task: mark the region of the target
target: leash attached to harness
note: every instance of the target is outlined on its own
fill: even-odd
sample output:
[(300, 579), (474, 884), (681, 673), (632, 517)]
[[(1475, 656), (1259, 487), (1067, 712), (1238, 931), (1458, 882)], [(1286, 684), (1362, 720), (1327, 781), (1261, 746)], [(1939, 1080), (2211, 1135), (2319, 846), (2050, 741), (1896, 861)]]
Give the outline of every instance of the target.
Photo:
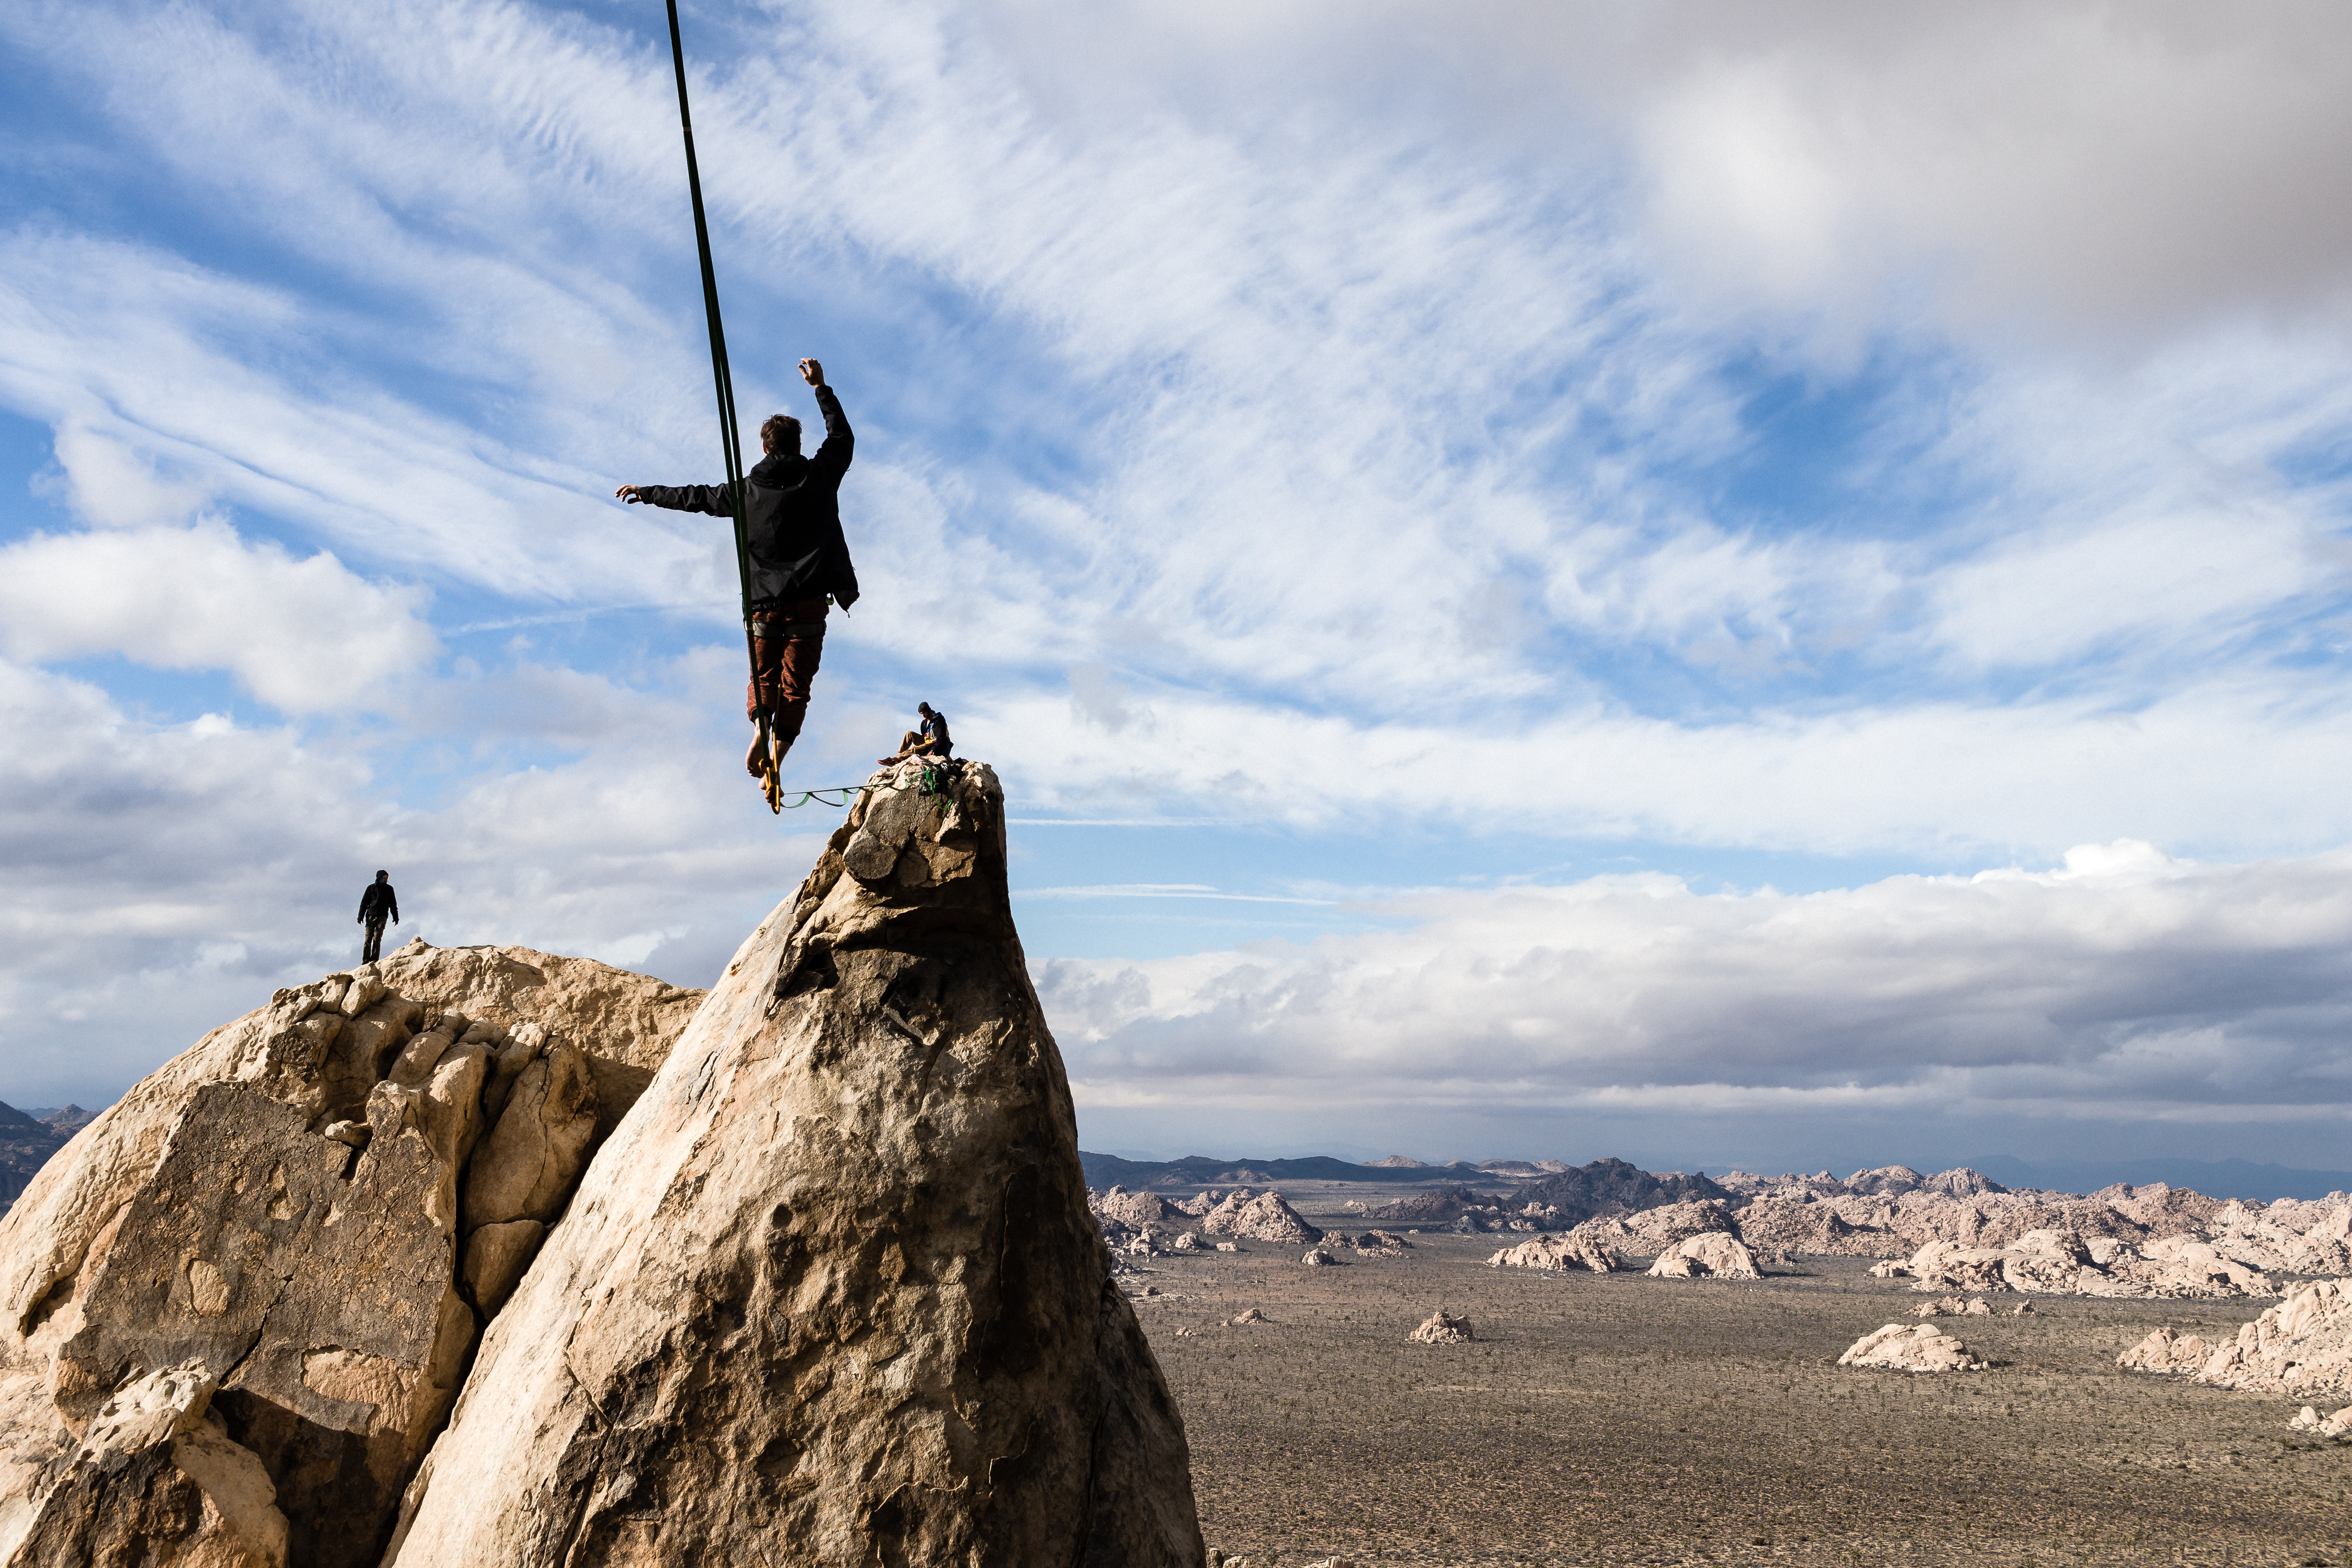
[[(667, 13), (680, 110), (682, 133), (708, 322), (727, 478), (732, 507), (734, 537), (751, 683), (755, 696), (760, 690), (760, 673), (753, 626), (749, 570), (745, 486), (739, 429), (690, 119), (687, 78), (677, 0), (667, 0)], [(765, 705), (761, 705), (756, 723), (763, 793), (773, 813), (782, 810), (780, 781), (774, 758), (771, 718)]]

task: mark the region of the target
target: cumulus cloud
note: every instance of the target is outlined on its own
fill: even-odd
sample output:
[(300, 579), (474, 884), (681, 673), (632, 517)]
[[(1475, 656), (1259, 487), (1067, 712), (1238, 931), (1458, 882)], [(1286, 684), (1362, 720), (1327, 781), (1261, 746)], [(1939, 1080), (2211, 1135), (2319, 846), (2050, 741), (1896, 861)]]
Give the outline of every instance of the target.
[(1514, 1107), (1564, 1113), (1608, 1108), (1790, 1121), (1826, 1113), (1961, 1117), (1999, 1114), (2213, 1122), (2332, 1122), (2352, 1106), (2352, 1063), (2343, 1042), (2352, 1016), (2352, 854), (2224, 868), (2172, 861), (2143, 843), (2078, 847), (2058, 870), (1911, 877), (1818, 894), (1699, 893), (1672, 877), (1601, 877), (1561, 886), (1412, 891), (1367, 905), (1393, 929), (1148, 962), (1051, 961), (1038, 977), (1082, 1103), (1262, 1110), (1288, 1102), (1381, 1116), (1402, 1107)]
[(383, 703), (389, 683), (431, 658), (437, 642), (422, 617), (426, 595), (419, 588), (371, 584), (323, 552), (299, 561), (276, 545), (244, 541), (225, 522), (205, 519), (184, 527), (136, 527), (73, 534), (37, 534), (0, 547), (0, 648), (18, 660), (47, 661), (110, 653), (161, 669), (228, 669), (253, 695), (288, 713), (320, 712), (363, 701)]

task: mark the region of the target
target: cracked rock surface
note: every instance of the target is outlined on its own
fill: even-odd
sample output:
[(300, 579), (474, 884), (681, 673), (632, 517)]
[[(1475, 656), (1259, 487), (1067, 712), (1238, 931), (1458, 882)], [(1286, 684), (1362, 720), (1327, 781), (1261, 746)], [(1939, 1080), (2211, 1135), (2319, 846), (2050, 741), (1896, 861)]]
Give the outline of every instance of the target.
[(458, 1405), (411, 1487), (387, 1563), (408, 1568), (659, 1563), (945, 1565), (1119, 1564), (1127, 1568), (1195, 1568), (1203, 1559), (1182, 1424), (1088, 1211), (1066, 1074), (1029, 981), (1006, 899), (1003, 793), (990, 769), (967, 762), (931, 795), (919, 761), (880, 773), (797, 891), (749, 939), (647, 1090), (592, 1162), (571, 1205), (488, 1331)]
[[(546, 1152), (590, 1146), (649, 1079), (702, 994), (593, 963), (510, 948), (434, 949), (417, 941), (375, 964), (278, 993), (268, 1005), (209, 1034), (80, 1131), (0, 1221), (0, 1565), (82, 1562), (361, 1565), (378, 1559), (408, 1479), (446, 1415), (494, 1289), (510, 1289), (542, 1227), (466, 1221), (469, 1189), (483, 1182), (551, 1214), (578, 1163)], [(533, 1071), (588, 1086), (567, 1098), (520, 1094)], [(487, 1100), (498, 1063), (520, 1058), (507, 1104)], [(503, 1136), (519, 1115), (530, 1135)]]

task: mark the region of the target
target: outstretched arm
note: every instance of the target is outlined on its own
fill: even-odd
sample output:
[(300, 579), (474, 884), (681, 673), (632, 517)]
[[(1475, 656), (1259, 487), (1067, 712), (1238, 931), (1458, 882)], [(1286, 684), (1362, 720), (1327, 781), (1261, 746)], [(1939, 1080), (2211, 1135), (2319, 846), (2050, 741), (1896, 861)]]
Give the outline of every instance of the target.
[(669, 509), (700, 512), (721, 517), (732, 517), (733, 510), (728, 487), (722, 485), (684, 486), (680, 487), (623, 485), (614, 494), (625, 503), (644, 503)]

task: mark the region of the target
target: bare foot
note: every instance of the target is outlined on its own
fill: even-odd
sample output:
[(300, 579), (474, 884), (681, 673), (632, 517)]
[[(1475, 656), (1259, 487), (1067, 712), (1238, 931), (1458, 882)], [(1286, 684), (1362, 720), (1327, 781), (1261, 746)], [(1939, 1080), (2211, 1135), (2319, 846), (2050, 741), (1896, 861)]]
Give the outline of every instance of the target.
[(744, 758), (747, 772), (755, 778), (764, 778), (766, 771), (763, 748), (761, 743), (763, 737), (756, 733)]

